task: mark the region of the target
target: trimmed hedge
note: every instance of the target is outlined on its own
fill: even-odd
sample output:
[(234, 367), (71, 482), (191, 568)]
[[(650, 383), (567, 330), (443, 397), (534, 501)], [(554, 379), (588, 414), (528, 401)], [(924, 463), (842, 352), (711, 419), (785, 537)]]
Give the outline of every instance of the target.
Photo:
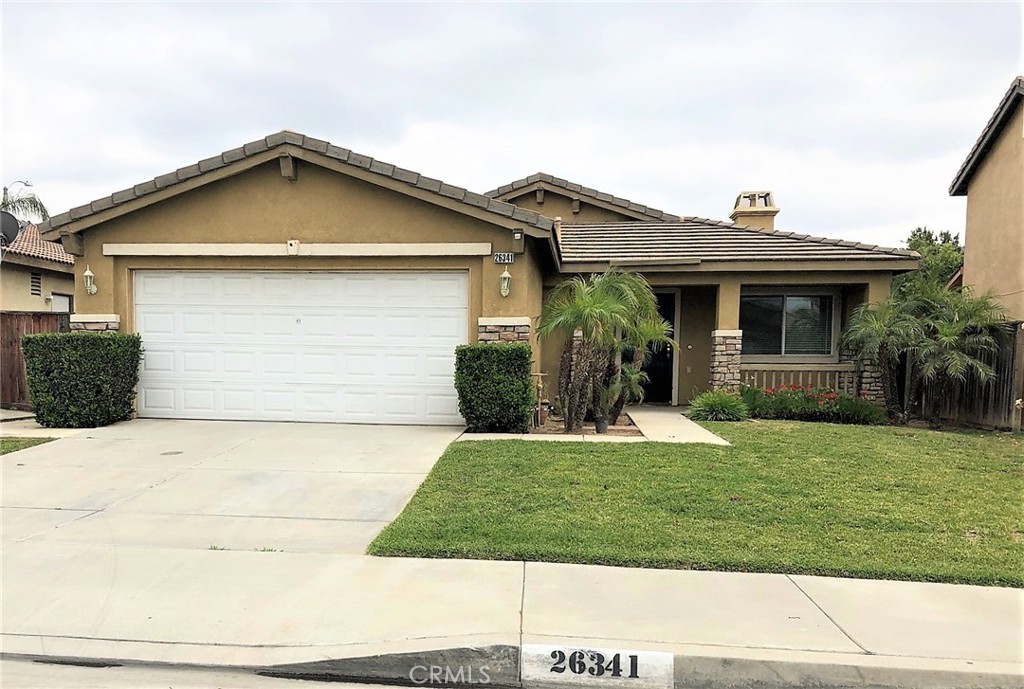
[(494, 432), (527, 433), (535, 406), (535, 398), (531, 376), (532, 354), (529, 345), (512, 343), (505, 344), (480, 343), (456, 347), (455, 385), (459, 398), (459, 410), (466, 421), (469, 432)]
[(137, 334), (72, 332), (28, 335), (22, 338), (29, 390), (38, 423), (45, 427), (85, 428), (103, 426), (129, 418), (132, 414), (142, 349), (141, 337)]

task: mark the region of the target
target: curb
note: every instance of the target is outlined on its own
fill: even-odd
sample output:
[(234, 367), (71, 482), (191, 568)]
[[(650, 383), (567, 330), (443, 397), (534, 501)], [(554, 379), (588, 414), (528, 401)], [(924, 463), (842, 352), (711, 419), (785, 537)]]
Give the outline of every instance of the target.
[[(469, 686), (511, 689), (799, 689), (1024, 689), (1024, 668), (1016, 664), (960, 660), (855, 656), (838, 659), (832, 654), (821, 654), (821, 661), (800, 659), (804, 652), (743, 649), (749, 657), (598, 648), (582, 646), (528, 644), (523, 646), (501, 645), (450, 648), (259, 666), (224, 664), (198, 664), (106, 658), (0, 653), (0, 658), (95, 668), (118, 667), (159, 667), (198, 670), (248, 672), (264, 677), (448, 689), (457, 689)], [(596, 667), (599, 658), (607, 671), (598, 673)], [(562, 672), (550, 669), (554, 666), (563, 667)]]

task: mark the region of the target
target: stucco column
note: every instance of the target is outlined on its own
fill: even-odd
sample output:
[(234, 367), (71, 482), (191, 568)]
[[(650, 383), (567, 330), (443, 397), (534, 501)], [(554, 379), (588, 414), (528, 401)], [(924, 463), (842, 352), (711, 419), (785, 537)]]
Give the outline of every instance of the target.
[(741, 286), (738, 280), (720, 282), (718, 288), (716, 310), (716, 326), (712, 333), (710, 379), (711, 389), (735, 389), (739, 387), (741, 379), (740, 365), (741, 361), (742, 332), (739, 328), (739, 314)]
[(886, 273), (876, 276), (872, 276), (867, 283), (865, 298), (865, 303), (872, 304), (878, 304), (885, 300), (890, 295), (891, 291), (892, 276), (891, 273)]
[(716, 310), (716, 330), (739, 330), (739, 323), (740, 293), (741, 289), (739, 281), (733, 280), (720, 283), (718, 287)]

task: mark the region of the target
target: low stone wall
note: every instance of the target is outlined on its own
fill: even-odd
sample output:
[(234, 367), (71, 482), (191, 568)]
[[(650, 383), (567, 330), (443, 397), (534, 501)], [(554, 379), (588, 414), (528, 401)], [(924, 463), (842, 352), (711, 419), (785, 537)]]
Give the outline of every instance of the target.
[(478, 341), (495, 343), (506, 342), (516, 342), (529, 343), (531, 334), (530, 318), (526, 317), (491, 317), (478, 319)]
[(120, 317), (116, 314), (74, 314), (70, 316), (70, 330), (75, 331), (93, 331), (97, 332), (112, 331), (119, 331), (120, 327)]

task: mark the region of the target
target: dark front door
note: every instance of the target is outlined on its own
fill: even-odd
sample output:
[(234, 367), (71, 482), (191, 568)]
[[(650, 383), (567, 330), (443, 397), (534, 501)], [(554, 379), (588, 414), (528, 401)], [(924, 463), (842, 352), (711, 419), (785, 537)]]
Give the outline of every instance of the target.
[[(645, 387), (645, 403), (670, 404), (672, 400), (673, 380), (673, 360), (674, 354), (671, 347), (664, 346), (650, 353), (650, 360), (645, 369), (651, 379)], [(661, 317), (674, 327), (676, 306), (674, 293), (656, 293), (659, 313)]]

